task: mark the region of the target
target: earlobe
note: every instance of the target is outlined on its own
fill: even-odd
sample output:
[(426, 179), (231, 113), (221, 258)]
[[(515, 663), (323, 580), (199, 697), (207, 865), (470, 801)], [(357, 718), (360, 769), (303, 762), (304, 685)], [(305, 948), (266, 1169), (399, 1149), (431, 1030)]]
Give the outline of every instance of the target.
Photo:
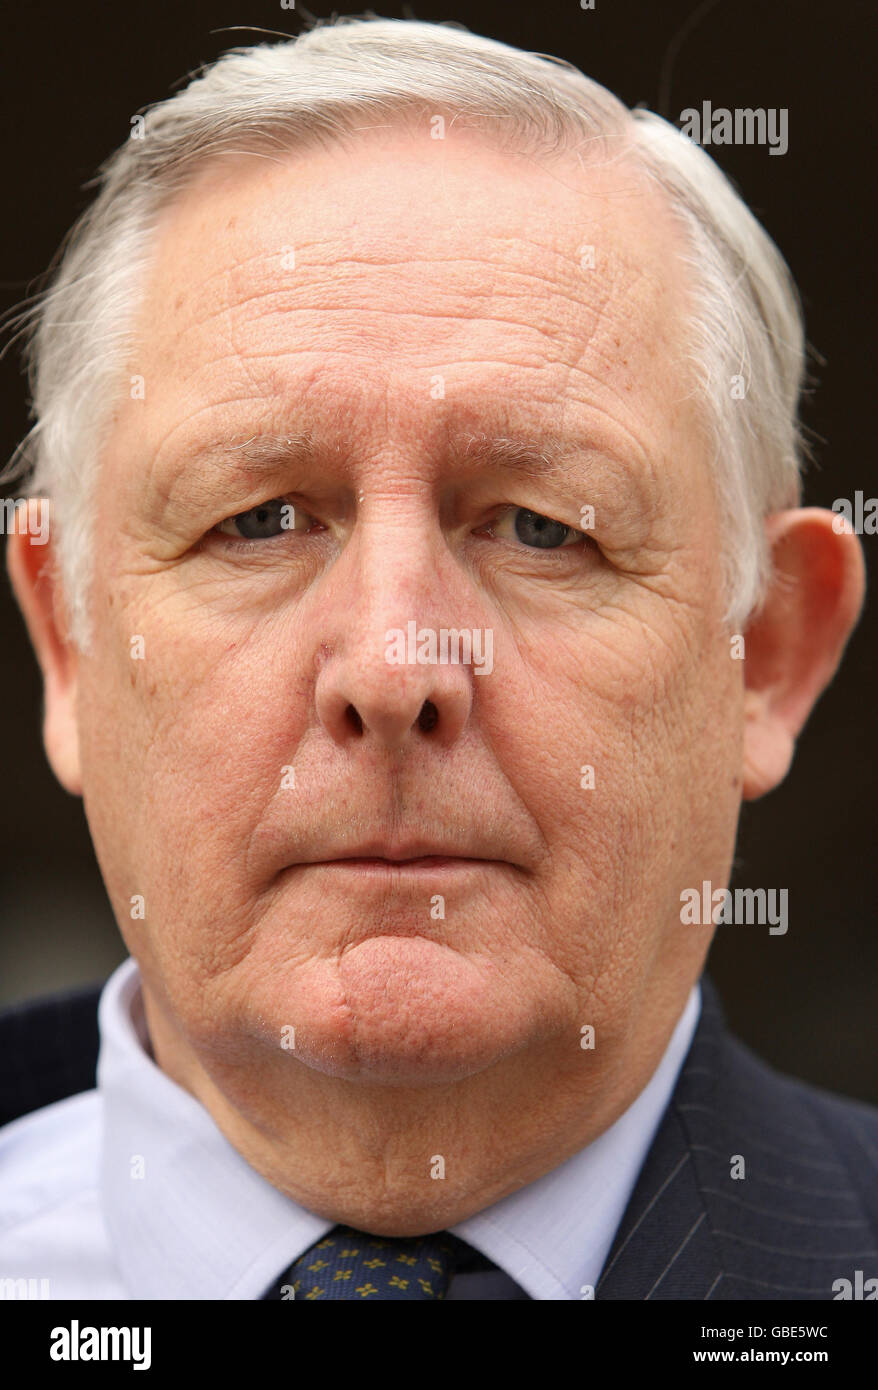
[[(25, 515), (22, 511), (7, 540), (7, 565), (11, 582), (42, 672), (44, 687), (43, 739), (49, 763), (62, 786), (74, 796), (82, 793), (77, 714), (78, 652), (69, 635), (63, 592), (57, 570), (56, 554), (51, 539), (42, 540), (43, 526), (24, 524)], [(35, 521), (32, 507), (49, 507), (48, 499), (30, 499), (27, 517)]]
[(744, 799), (755, 799), (776, 787), (788, 773), (797, 738), (819, 696), (832, 679), (861, 610), (865, 588), (865, 570), (861, 544), (856, 534), (835, 530), (836, 513), (819, 508), (803, 508), (775, 514), (765, 523), (772, 554), (773, 571), (766, 599), (745, 631), (744, 765), (742, 782)]
[(742, 794), (744, 800), (753, 800), (774, 789), (786, 776), (791, 765), (796, 742), (784, 721), (772, 717), (771, 710), (758, 700), (751, 703), (748, 698), (745, 703), (744, 767), (742, 781)]

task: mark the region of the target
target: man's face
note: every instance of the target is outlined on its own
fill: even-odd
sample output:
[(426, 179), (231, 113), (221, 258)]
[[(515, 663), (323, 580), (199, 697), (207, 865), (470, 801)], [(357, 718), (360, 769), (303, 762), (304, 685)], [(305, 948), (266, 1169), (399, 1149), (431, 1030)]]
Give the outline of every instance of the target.
[[(445, 141), (392, 131), (300, 156), (236, 157), (214, 165), (164, 214), (128, 370), (135, 383), (115, 419), (101, 473), (94, 527), (94, 651), (79, 666), (80, 751), (86, 814), (125, 940), (143, 968), (150, 1007), (257, 1114), (259, 1063), (396, 1086), (465, 1081), (493, 1066), (581, 1066), (581, 1026), (594, 1025), (601, 1059), (656, 1056), (704, 957), (710, 930), (680, 924), (680, 891), (706, 879), (726, 883), (740, 797), (741, 683), (721, 621), (720, 529), (680, 338), (688, 307), (675, 229), (662, 202), (626, 164), (586, 169), (572, 158), (541, 165), (450, 130)], [(388, 661), (389, 631), (469, 630), (484, 665)]]

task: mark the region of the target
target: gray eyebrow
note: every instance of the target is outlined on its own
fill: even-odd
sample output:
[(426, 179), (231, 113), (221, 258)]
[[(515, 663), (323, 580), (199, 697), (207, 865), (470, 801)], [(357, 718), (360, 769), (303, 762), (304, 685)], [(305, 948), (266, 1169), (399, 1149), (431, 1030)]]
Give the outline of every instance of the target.
[(258, 474), (276, 468), (280, 460), (304, 459), (314, 455), (316, 448), (313, 436), (308, 430), (291, 435), (257, 434), (237, 445), (218, 442), (197, 453), (198, 461), (212, 460), (233, 462), (247, 472)]
[(572, 443), (565, 445), (557, 441), (544, 439), (537, 441), (524, 438), (491, 435), (484, 432), (476, 432), (454, 439), (449, 448), (449, 456), (454, 464), (461, 465), (474, 462), (497, 467), (516, 473), (536, 477), (548, 476), (567, 471), (581, 453)]
[[(511, 472), (534, 477), (552, 475), (566, 471), (583, 452), (571, 444), (566, 446), (555, 440), (532, 440), (519, 437), (499, 436), (483, 431), (473, 431), (452, 436), (445, 455), (454, 467), (476, 464), (498, 467)], [(236, 445), (219, 440), (195, 450), (191, 463), (225, 462), (257, 475), (276, 469), (280, 462), (312, 459), (319, 449), (311, 431), (303, 431), (288, 435), (268, 433), (256, 434)]]

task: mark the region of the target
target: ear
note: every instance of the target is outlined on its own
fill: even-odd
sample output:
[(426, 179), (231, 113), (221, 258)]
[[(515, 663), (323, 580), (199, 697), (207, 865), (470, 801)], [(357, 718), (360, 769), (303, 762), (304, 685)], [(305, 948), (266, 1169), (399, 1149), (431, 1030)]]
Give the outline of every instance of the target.
[(69, 636), (67, 617), (57, 566), (57, 559), (51, 539), (50, 504), (48, 498), (29, 499), (26, 510), (21, 504), (16, 509), (16, 520), (7, 539), (7, 565), (13, 589), (24, 618), (43, 675), (44, 687), (43, 737), (48, 760), (58, 780), (67, 791), (77, 796), (82, 793), (77, 716), (78, 653)]
[(771, 551), (773, 572), (766, 598), (745, 631), (745, 709), (743, 799), (755, 799), (778, 786), (790, 768), (796, 739), (821, 693), (831, 681), (861, 611), (865, 587), (865, 568), (860, 540), (835, 512), (816, 508), (805, 508), (776, 513), (765, 522)]

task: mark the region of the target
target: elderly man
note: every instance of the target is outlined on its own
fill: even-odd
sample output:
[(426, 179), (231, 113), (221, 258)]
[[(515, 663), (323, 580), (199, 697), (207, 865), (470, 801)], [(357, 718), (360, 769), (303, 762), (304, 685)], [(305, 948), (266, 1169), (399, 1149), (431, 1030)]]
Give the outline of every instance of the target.
[[(706, 153), (659, 117), (629, 110), (577, 71), (449, 26), (372, 20), (318, 26), (297, 41), (234, 51), (133, 124), (42, 296), (27, 313), (36, 423), (21, 454), (30, 496), (52, 499), (48, 544), (31, 544), (26, 507), (8, 544), (10, 574), (45, 677), (45, 747), (59, 781), (83, 800), (100, 867), (130, 957), (102, 989), (97, 1086), (88, 997), (8, 1017), (2, 1056), (18, 1041), (23, 1073), (6, 1080), (9, 1123), (1, 1133), (0, 1276), (47, 1275), (52, 1297), (159, 1299), (832, 1299), (857, 1269), (878, 1276), (878, 1113), (777, 1076), (729, 1036), (702, 966), (725, 905), (740, 805), (781, 782), (810, 709), (835, 671), (863, 599), (861, 544), (830, 512), (800, 508), (796, 412), (804, 352), (795, 292), (779, 254)], [(52, 1089), (54, 1027), (72, 1079)]]

